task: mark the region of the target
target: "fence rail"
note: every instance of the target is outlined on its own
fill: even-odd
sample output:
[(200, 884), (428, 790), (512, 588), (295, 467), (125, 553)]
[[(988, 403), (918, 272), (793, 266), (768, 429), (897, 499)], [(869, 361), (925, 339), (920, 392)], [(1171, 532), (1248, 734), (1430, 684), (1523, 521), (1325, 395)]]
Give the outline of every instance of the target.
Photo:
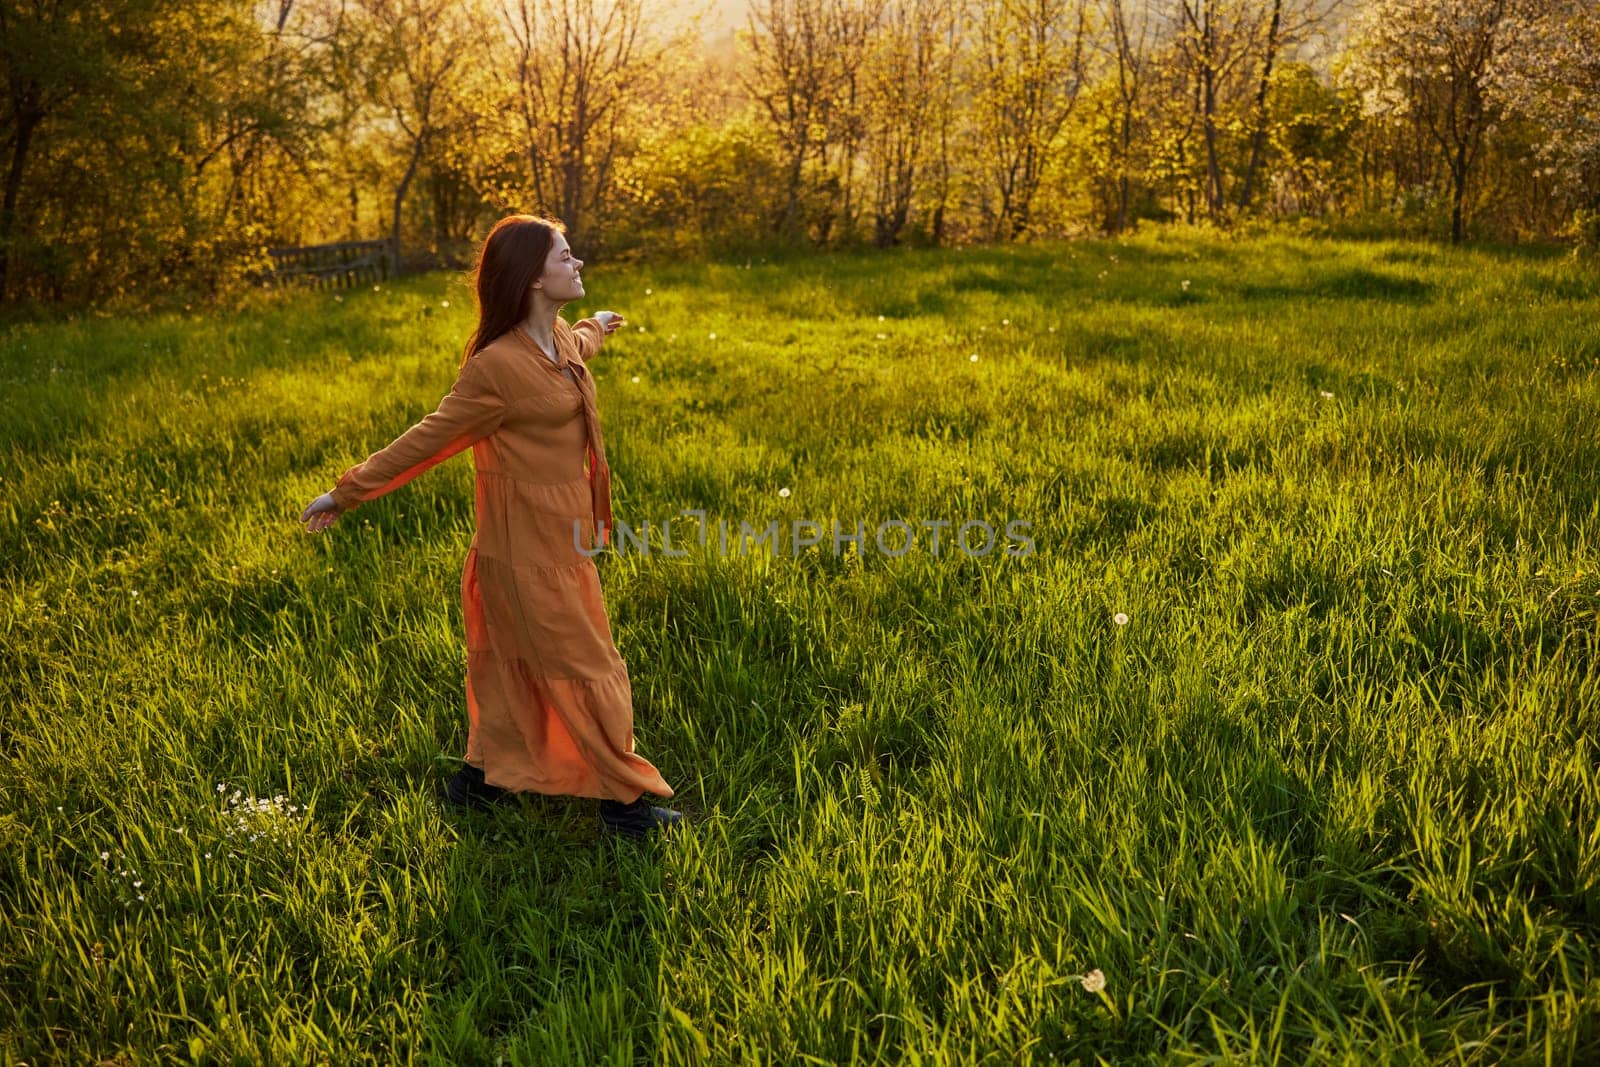
[(315, 288), (343, 288), (364, 282), (388, 279), (395, 270), (392, 243), (388, 240), (342, 242), (310, 246), (270, 248), (266, 251), (273, 261), (273, 269), (266, 274), (267, 280), (279, 284), (290, 282), (305, 284)]

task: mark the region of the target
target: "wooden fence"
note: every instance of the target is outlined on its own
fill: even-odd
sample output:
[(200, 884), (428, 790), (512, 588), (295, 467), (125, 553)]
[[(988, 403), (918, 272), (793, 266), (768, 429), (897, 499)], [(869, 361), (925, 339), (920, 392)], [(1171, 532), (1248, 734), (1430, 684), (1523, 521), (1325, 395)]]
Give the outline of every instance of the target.
[(393, 247), (390, 240), (370, 240), (297, 247), (269, 248), (267, 252), (275, 266), (266, 276), (266, 280), (275, 284), (298, 282), (317, 288), (340, 288), (388, 278), (394, 273)]

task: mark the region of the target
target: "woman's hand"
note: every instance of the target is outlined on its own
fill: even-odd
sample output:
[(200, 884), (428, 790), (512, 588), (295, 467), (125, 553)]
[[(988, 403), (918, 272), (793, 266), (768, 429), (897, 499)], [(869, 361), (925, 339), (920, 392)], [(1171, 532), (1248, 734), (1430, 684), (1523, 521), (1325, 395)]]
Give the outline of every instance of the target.
[(301, 521), (306, 522), (307, 532), (318, 532), (332, 525), (342, 512), (329, 493), (325, 493), (313, 500), (307, 507), (301, 517)]
[(593, 317), (599, 321), (608, 335), (625, 325), (626, 321), (620, 314), (610, 311), (597, 311)]

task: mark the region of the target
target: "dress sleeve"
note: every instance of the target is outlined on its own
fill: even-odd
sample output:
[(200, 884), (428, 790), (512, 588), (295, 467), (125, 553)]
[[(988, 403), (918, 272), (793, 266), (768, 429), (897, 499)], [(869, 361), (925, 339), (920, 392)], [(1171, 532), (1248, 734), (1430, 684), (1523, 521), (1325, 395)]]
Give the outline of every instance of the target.
[(606, 336), (605, 326), (594, 316), (579, 321), (571, 327), (581, 359), (586, 363), (600, 350)]
[(507, 408), (504, 399), (488, 380), (479, 355), (467, 361), (451, 390), (435, 409), (388, 445), (342, 473), (330, 494), (341, 511), (350, 511), (362, 503), (381, 497), (498, 429)]

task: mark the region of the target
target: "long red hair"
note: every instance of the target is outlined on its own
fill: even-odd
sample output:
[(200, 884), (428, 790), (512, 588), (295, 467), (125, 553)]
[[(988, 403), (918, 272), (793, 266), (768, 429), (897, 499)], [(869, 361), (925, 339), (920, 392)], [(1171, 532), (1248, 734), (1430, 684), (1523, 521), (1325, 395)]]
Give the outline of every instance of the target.
[(524, 320), (529, 313), (532, 298), (530, 290), (533, 282), (540, 277), (556, 232), (566, 233), (564, 223), (552, 218), (517, 213), (501, 219), (490, 231), (480, 248), (473, 270), (473, 279), (479, 313), (477, 326), (468, 339), (462, 358), (462, 367), (477, 352)]

